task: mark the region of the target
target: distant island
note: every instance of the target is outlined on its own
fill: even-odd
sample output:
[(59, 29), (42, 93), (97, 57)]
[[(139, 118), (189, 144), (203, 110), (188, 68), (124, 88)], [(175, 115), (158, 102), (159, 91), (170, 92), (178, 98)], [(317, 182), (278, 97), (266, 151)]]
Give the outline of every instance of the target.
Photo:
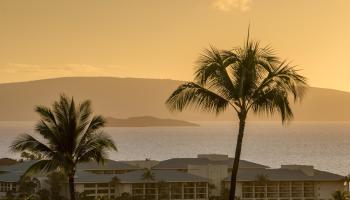
[(151, 116), (139, 116), (137, 117), (132, 117), (125, 119), (119, 119), (111, 117), (107, 117), (106, 120), (107, 121), (106, 126), (109, 127), (165, 127), (184, 126), (199, 126), (199, 124), (197, 124), (190, 122), (181, 120), (171, 119), (166, 119), (158, 118)]

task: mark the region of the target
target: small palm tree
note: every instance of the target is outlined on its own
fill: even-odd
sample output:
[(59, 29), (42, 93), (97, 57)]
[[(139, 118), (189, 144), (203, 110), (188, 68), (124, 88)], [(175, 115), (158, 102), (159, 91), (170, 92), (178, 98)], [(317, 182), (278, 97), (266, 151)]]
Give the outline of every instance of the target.
[(144, 173), (142, 175), (142, 179), (147, 181), (151, 181), (155, 180), (155, 176), (154, 175), (150, 169), (146, 169)]
[(120, 179), (116, 176), (114, 176), (111, 180), (109, 184), (110, 184), (110, 187), (115, 188), (115, 194), (119, 193), (118, 183), (119, 185), (120, 183)]
[(69, 99), (66, 95), (61, 95), (59, 100), (53, 103), (52, 109), (44, 106), (39, 106), (35, 109), (41, 119), (36, 125), (35, 130), (42, 138), (40, 141), (29, 134), (25, 134), (18, 137), (12, 144), (10, 148), (15, 152), (20, 152), (24, 151), (42, 156), (42, 159), (31, 166), (25, 174), (28, 175), (42, 171), (46, 172), (61, 171), (65, 173), (68, 178), (70, 193), (70, 199), (75, 200), (75, 192), (74, 177), (77, 164), (82, 162), (95, 161), (99, 163), (103, 163), (107, 155), (107, 150), (116, 150), (116, 146), (110, 137), (104, 134), (101, 129), (105, 125), (105, 120), (100, 116), (93, 116), (90, 101), (84, 101), (77, 108), (73, 98)]
[(112, 186), (116, 186), (120, 183), (120, 179), (116, 176), (114, 176), (110, 182), (111, 187)]
[(346, 191), (342, 191), (338, 190), (332, 193), (332, 195), (333, 199), (336, 200), (349, 200), (349, 192)]
[(190, 106), (208, 112), (221, 113), (229, 107), (236, 112), (239, 122), (239, 126), (232, 172), (229, 199), (233, 200), (235, 195), (236, 181), (247, 115), (250, 110), (256, 113), (272, 114), (277, 113), (281, 116), (282, 122), (291, 119), (293, 115), (290, 105), (289, 94), (293, 97), (295, 101), (300, 99), (303, 95), (304, 90), (307, 86), (305, 77), (298, 74), (296, 69), (284, 61), (275, 56), (274, 51), (269, 47), (260, 47), (258, 42), (253, 42), (249, 40), (249, 31), (248, 38), (244, 47), (239, 47), (229, 51), (221, 51), (212, 47), (204, 52), (200, 57), (197, 63), (197, 68), (193, 82), (188, 82), (181, 85), (170, 95), (166, 102), (168, 108), (172, 111), (182, 111)]
[(255, 182), (259, 185), (265, 185), (269, 183), (270, 181), (269, 177), (267, 176), (269, 175), (263, 174), (258, 174), (255, 179)]

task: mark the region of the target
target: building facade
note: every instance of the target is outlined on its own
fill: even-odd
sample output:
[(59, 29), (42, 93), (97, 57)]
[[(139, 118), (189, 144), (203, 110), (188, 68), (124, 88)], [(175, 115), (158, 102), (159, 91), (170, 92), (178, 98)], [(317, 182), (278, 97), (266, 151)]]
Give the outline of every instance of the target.
[[(103, 165), (91, 162), (78, 165), (75, 177), (76, 190), (83, 199), (95, 199), (99, 198), (112, 199), (119, 197), (138, 200), (144, 199), (157, 200), (165, 199), (184, 200), (206, 200), (211, 198), (224, 197), (228, 196), (233, 159), (226, 155), (210, 154), (202, 154), (194, 158), (174, 158), (162, 161), (117, 161), (109, 160)], [(333, 173), (317, 170), (313, 166), (297, 165), (284, 165), (276, 169), (263, 165), (247, 161), (241, 159), (238, 173), (236, 189), (236, 196), (243, 200), (332, 200), (331, 194), (337, 190), (344, 190), (344, 177)], [(24, 172), (36, 161), (27, 161), (20, 163), (0, 167), (0, 197), (4, 197), (9, 191), (15, 194), (19, 193), (19, 181)], [(35, 179), (40, 181), (39, 189), (49, 189), (45, 181), (46, 175), (36, 175)], [(68, 187), (61, 194), (68, 196)]]
[[(281, 168), (273, 169), (267, 166), (243, 160), (241, 159), (238, 172), (236, 188), (236, 197), (246, 200), (328, 200), (332, 199), (332, 193), (337, 190), (345, 190), (344, 183), (344, 177), (333, 173), (317, 170), (313, 166), (297, 165), (282, 165)], [(163, 161), (152, 168), (157, 169), (171, 169), (185, 172), (209, 179), (208, 180), (209, 186), (209, 196), (215, 197), (220, 196), (228, 196), (228, 192), (233, 163), (234, 159), (226, 155), (214, 154), (201, 154), (194, 158), (175, 158)]]

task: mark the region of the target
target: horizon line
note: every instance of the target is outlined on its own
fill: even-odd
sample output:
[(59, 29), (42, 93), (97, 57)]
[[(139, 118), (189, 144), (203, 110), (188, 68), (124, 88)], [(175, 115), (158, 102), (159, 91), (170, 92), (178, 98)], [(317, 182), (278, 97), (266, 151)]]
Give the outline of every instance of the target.
[[(71, 78), (71, 79), (76, 78), (105, 78), (124, 79), (135, 79), (154, 80), (165, 80), (174, 81), (187, 82), (190, 80), (183, 80), (168, 78), (160, 78), (134, 77), (124, 76), (126, 77), (121, 76), (117, 77), (119, 76), (62, 76), (58, 77), (52, 77), (35, 79), (18, 81), (14, 81), (0, 82), (0, 85), (11, 84), (17, 84), (35, 82), (40, 81), (60, 79)], [(333, 88), (329, 88), (317, 86), (311, 86), (311, 85), (308, 87), (312, 88), (321, 89), (332, 90), (341, 92), (350, 93), (350, 91)]]

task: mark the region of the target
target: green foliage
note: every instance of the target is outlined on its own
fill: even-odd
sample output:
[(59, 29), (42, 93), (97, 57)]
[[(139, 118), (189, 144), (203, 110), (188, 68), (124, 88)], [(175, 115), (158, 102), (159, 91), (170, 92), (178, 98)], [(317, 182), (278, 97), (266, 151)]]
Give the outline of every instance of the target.
[(338, 190), (332, 193), (332, 195), (333, 199), (336, 200), (349, 200), (349, 192), (346, 191), (342, 191)]
[(27, 152), (34, 155), (42, 155), (41, 159), (30, 167), (26, 173), (28, 175), (39, 172), (50, 172), (60, 170), (66, 174), (69, 178), (70, 189), (71, 195), (71, 199), (75, 199), (74, 182), (74, 177), (76, 165), (81, 162), (95, 161), (99, 163), (103, 163), (107, 155), (108, 150), (116, 150), (116, 147), (112, 139), (100, 130), (104, 127), (105, 121), (102, 116), (94, 116), (91, 107), (90, 101), (85, 101), (78, 105), (75, 104), (73, 98), (69, 98), (65, 95), (61, 95), (59, 100), (54, 102), (51, 108), (43, 106), (38, 106), (35, 110), (39, 115), (41, 119), (36, 125), (35, 130), (42, 138), (39, 140), (28, 134), (20, 135), (12, 144), (10, 148), (15, 152)]
[(76, 199), (81, 200), (93, 200), (93, 198), (92, 198), (88, 196), (87, 196), (86, 192), (81, 192), (83, 193), (78, 193), (77, 196), (78, 198)]
[(118, 177), (116, 176), (114, 176), (111, 181), (110, 184), (110, 185), (114, 187), (115, 186), (120, 183), (120, 181)]
[(269, 46), (261, 48), (259, 42), (250, 41), (248, 31), (248, 38), (244, 47), (237, 47), (232, 50), (219, 50), (213, 47), (204, 51), (197, 61), (194, 80), (180, 85), (170, 96), (165, 102), (170, 111), (182, 111), (190, 107), (206, 112), (211, 112), (219, 114), (225, 111), (230, 107), (235, 111), (239, 120), (239, 130), (236, 145), (235, 157), (231, 179), (231, 190), (229, 194), (229, 199), (234, 200), (237, 173), (243, 140), (246, 117), (250, 110), (256, 114), (263, 114), (270, 115), (279, 114), (283, 123), (293, 118), (293, 114), (290, 104), (290, 98), (296, 101), (301, 99), (307, 86), (306, 78), (298, 74), (298, 70), (293, 66), (277, 57), (274, 52)]
[(42, 159), (42, 155), (39, 153), (34, 153), (23, 151), (20, 156), (22, 159), (27, 160), (38, 160)]
[(50, 196), (52, 200), (59, 200), (63, 199), (63, 198), (60, 193), (67, 182), (67, 178), (63, 173), (59, 172), (52, 172), (47, 176), (48, 178), (45, 182), (49, 185), (50, 193), (49, 197)]
[(23, 198), (28, 198), (32, 197), (35, 193), (37, 189), (40, 185), (40, 182), (36, 179), (26, 176), (22, 176), (19, 182), (19, 191), (20, 195), (19, 196)]
[(270, 182), (269, 177), (265, 174), (259, 174), (256, 176), (256, 180), (255, 180), (258, 185), (265, 185), (269, 183)]
[(53, 199), (49, 197), (51, 197), (50, 191), (45, 189), (40, 189), (42, 190), (39, 190), (36, 194), (38, 200), (50, 200)]
[(197, 69), (195, 73), (194, 81), (180, 85), (170, 96), (165, 103), (171, 111), (181, 111), (189, 107), (193, 107), (207, 112), (213, 112), (218, 114), (224, 111), (230, 106), (237, 112), (239, 116), (247, 113), (250, 109), (255, 113), (264, 113), (270, 115), (276, 113), (280, 114), (282, 121), (291, 119), (293, 116), (289, 101), (289, 94), (295, 100), (301, 99), (307, 85), (305, 77), (299, 75), (294, 67), (276, 57), (273, 50), (269, 47), (260, 47), (258, 42), (249, 42), (243, 47), (238, 47), (230, 51), (218, 50), (212, 47), (204, 52), (197, 61)]
[(6, 198), (6, 200), (14, 200), (15, 196), (13, 193), (13, 191), (7, 191), (5, 196)]
[(151, 170), (147, 169), (145, 169), (145, 171), (142, 176), (143, 181), (144, 180), (151, 181), (155, 180), (155, 177)]

